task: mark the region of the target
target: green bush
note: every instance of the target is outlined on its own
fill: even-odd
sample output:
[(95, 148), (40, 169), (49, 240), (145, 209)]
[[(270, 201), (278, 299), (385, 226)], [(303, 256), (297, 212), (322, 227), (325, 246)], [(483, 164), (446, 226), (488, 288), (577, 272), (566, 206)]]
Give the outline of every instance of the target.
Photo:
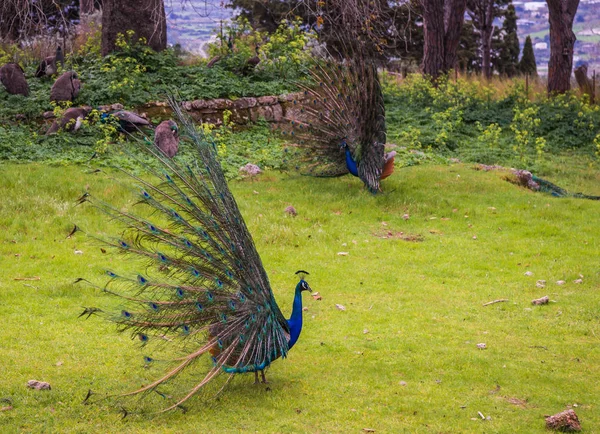
[(417, 128), (420, 145), (425, 149), (430, 148), (443, 155), (457, 157), (464, 160), (486, 163), (533, 167), (548, 153), (557, 154), (572, 151), (592, 156), (597, 150), (594, 140), (600, 132), (600, 108), (573, 94), (568, 94), (549, 99), (544, 95), (534, 95), (531, 99), (527, 97), (522, 80), (486, 83), (471, 79), (459, 78), (456, 82), (444, 77), (435, 84), (416, 73), (399, 83), (385, 76), (382, 80), (386, 98), (388, 134), (388, 141), (407, 147)]

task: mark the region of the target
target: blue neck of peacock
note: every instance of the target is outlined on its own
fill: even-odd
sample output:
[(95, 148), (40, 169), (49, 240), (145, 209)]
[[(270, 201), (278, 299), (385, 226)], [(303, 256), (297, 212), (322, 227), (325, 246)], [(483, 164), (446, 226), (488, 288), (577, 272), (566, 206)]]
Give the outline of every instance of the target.
[(301, 282), (297, 286), (295, 292), (291, 317), (288, 321), (288, 323), (290, 330), (290, 339), (288, 343), (288, 349), (291, 349), (298, 339), (300, 335), (302, 327), (303, 322), (302, 305), (302, 295)]
[(355, 161), (352, 157), (351, 153), (348, 147), (346, 145), (345, 150), (345, 155), (347, 168), (352, 175), (354, 176), (358, 176), (358, 174), (357, 165)]

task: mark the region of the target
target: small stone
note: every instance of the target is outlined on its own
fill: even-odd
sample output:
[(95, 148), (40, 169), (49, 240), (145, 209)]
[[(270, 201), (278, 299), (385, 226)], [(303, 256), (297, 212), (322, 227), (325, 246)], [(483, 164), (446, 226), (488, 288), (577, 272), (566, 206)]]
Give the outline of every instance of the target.
[(340, 256), (348, 256), (349, 254), (349, 252), (338, 252), (337, 255)]
[(405, 381), (401, 381), (400, 380), (399, 385), (404, 386), (408, 385), (407, 384), (407, 382)]
[(538, 280), (536, 283), (536, 287), (540, 288), (544, 288), (546, 284), (546, 281), (544, 280)]
[(583, 280), (581, 279), (578, 279), (574, 280), (575, 285), (576, 284), (580, 284), (583, 283)]
[(308, 307), (303, 307), (303, 311), (305, 312), (308, 311)]
[(532, 304), (535, 305), (541, 305), (548, 304), (549, 302), (549, 297), (547, 296), (545, 296), (538, 299), (532, 300)]
[(337, 309), (341, 311), (345, 311), (346, 310), (345, 306), (344, 306), (340, 304), (337, 304), (335, 305)]
[(259, 166), (251, 163), (248, 163), (244, 166), (240, 167), (239, 171), (243, 174), (247, 176), (255, 176), (261, 173), (262, 173), (262, 171)]
[(369, 332), (369, 330), (365, 328), (363, 331), (363, 334), (368, 334)]
[(78, 255), (82, 255), (83, 253), (84, 252), (80, 250), (76, 250), (75, 249), (74, 254)]
[(477, 236), (475, 234), (472, 238), (475, 240), (477, 240)]
[(484, 343), (478, 343), (477, 346), (478, 349), (482, 350), (487, 349), (487, 345)]
[(527, 271), (523, 274), (526, 276), (531, 276), (534, 274), (530, 271)]
[(558, 285), (564, 285), (566, 282), (564, 280), (560, 280), (555, 283)]
[(51, 387), (49, 383), (36, 380), (29, 380), (27, 383), (27, 387), (30, 388), (38, 390), (51, 390)]
[(576, 432), (581, 431), (581, 426), (577, 416), (574, 410), (570, 409), (551, 416), (547, 416), (545, 419), (547, 428), (563, 432)]
[(401, 217), (405, 220), (408, 220), (410, 217), (410, 215), (406, 213), (407, 214), (405, 214)]
[(287, 206), (284, 211), (288, 214), (294, 217), (297, 216), (297, 212), (295, 208), (292, 206)]

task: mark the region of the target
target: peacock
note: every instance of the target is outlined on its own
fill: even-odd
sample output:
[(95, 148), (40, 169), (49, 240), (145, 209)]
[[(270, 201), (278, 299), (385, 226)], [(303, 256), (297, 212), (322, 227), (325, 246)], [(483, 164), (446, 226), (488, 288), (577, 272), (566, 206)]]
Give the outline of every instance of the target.
[(106, 122), (113, 117), (117, 120), (119, 131), (125, 133), (138, 132), (147, 127), (151, 127), (150, 122), (136, 113), (122, 109), (117, 109), (115, 110), (103, 111), (100, 118), (102, 122)]
[(594, 200), (600, 200), (600, 196), (589, 195), (581, 193), (571, 193), (555, 184), (547, 180), (538, 177), (526, 170), (512, 170), (512, 174), (514, 178), (509, 176), (508, 180), (514, 183), (530, 189), (530, 190), (544, 192), (556, 197), (570, 197)]
[(374, 62), (358, 56), (342, 61), (318, 61), (308, 70), (309, 81), (296, 83), (304, 95), (300, 98), (292, 101), (292, 106), (286, 111), (285, 122), (281, 128), (284, 135), (289, 134), (293, 142), (292, 146), (298, 149), (301, 168), (309, 175), (320, 176), (339, 176), (349, 173), (360, 178), (369, 190), (373, 193), (380, 191), (380, 181), (393, 173), (395, 152), (385, 153), (384, 146), (386, 142), (385, 108), (381, 86)]
[[(131, 275), (111, 270), (106, 272), (109, 279), (105, 286), (95, 286), (103, 292), (119, 299), (124, 304), (119, 312), (113, 314), (96, 307), (86, 307), (80, 317), (104, 316), (117, 323), (119, 331), (126, 331), (147, 350), (154, 343), (159, 354), (144, 354), (144, 362), (147, 367), (162, 366), (167, 371), (143, 386), (119, 396), (123, 398), (149, 394), (157, 398), (163, 411), (180, 408), (186, 400), (215, 384), (218, 376), (226, 384), (237, 374), (254, 373), (256, 383), (260, 372), (262, 383), (266, 382), (265, 371), (276, 359), (285, 357), (298, 340), (303, 326), (302, 292), (312, 291), (306, 280), (308, 272), (297, 271), (299, 280), (295, 287), (291, 318), (285, 319), (274, 298), (269, 280), (246, 225), (227, 184), (216, 155), (216, 146), (184, 116), (179, 106), (172, 102), (173, 109), (186, 139), (192, 142), (195, 152), (195, 161), (171, 159), (149, 140), (140, 140), (137, 145), (142, 155), (151, 157), (155, 163), (144, 164), (148, 176), (129, 175), (138, 186), (137, 198), (148, 214), (135, 214), (113, 206), (85, 193), (77, 202), (90, 204), (124, 227), (122, 236), (112, 239), (98, 239), (106, 249), (110, 248), (132, 260), (139, 259), (147, 272)], [(91, 402), (95, 394), (90, 391), (84, 402)], [(176, 350), (181, 350), (182, 355), (173, 357)], [(161, 351), (166, 358), (159, 357)]]

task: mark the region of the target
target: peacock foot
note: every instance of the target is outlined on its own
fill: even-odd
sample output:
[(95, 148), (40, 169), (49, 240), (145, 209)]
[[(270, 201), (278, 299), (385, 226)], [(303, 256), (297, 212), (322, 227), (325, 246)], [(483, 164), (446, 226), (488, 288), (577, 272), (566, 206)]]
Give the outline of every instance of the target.
[(262, 379), (261, 383), (266, 384), (268, 384), (268, 381), (267, 381), (263, 370), (260, 370)]

